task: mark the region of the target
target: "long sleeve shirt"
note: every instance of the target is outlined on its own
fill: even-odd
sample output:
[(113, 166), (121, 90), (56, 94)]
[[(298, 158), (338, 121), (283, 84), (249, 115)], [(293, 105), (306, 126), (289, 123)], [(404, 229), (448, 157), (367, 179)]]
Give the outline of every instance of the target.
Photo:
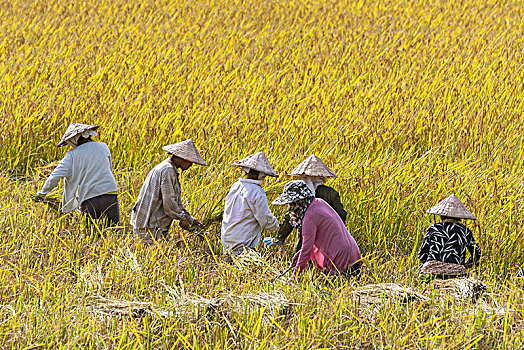
[(40, 195), (45, 195), (51, 192), (59, 183), (62, 178), (64, 179), (64, 190), (62, 204), (62, 208), (63, 212), (70, 212), (78, 208), (86, 200), (101, 195), (118, 191), (117, 183), (112, 172), (112, 162), (110, 150), (105, 143), (90, 141), (68, 151), (65, 156), (47, 179), (43, 187), (38, 193)]
[[(342, 203), (341, 202), (339, 193), (331, 187), (323, 185), (321, 185), (316, 188), (315, 197), (322, 199), (332, 207), (340, 217), (344, 224), (345, 223), (347, 214)], [(291, 233), (294, 230), (289, 221), (289, 216), (290, 215), (286, 214), (279, 228), (276, 238), (278, 240), (284, 242)], [(302, 245), (302, 235), (298, 232), (294, 249), (295, 253), (299, 251)]]
[(345, 271), (352, 265), (361, 259), (360, 250), (355, 240), (349, 233), (340, 217), (334, 209), (328, 204), (324, 200), (315, 198), (312, 201), (306, 211), (302, 223), (302, 235), (303, 241), (301, 250), (297, 252), (294, 258), (297, 262), (294, 273), (299, 274), (306, 268), (310, 258), (318, 268), (330, 274), (338, 274)]
[(470, 262), (478, 263), (481, 255), (481, 251), (476, 242), (470, 229), (460, 223), (451, 221), (443, 221), (443, 222), (431, 225), (427, 230), (418, 254), (419, 258), (422, 263), (432, 260), (442, 262), (465, 265), (466, 250), (468, 250), (472, 258)]
[(186, 220), (191, 224), (195, 220), (184, 207), (181, 198), (181, 188), (177, 170), (171, 160), (171, 158), (167, 158), (151, 170), (147, 176), (141, 189), (135, 205), (133, 208), (131, 218), (131, 225), (136, 229), (159, 229), (167, 232), (173, 220)]
[(268, 205), (266, 194), (261, 186), (262, 181), (241, 178), (232, 186), (225, 200), (224, 212), (221, 230), (221, 239), (225, 250), (230, 250), (234, 255), (242, 252), (244, 248), (250, 248), (255, 249), (260, 241), (261, 234), (261, 230), (275, 231), (278, 227), (278, 222), (271, 212)]

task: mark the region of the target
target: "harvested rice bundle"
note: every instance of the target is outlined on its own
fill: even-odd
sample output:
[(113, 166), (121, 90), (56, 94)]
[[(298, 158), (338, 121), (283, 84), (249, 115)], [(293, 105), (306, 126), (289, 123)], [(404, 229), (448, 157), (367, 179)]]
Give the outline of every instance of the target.
[(280, 271), (274, 267), (269, 264), (263, 256), (259, 253), (255, 251), (250, 249), (246, 249), (242, 254), (233, 257), (233, 261), (236, 267), (240, 269), (252, 272), (255, 272), (260, 275), (265, 275), (269, 277), (275, 277), (280, 275)]
[(487, 289), (487, 285), (480, 281), (470, 277), (468, 278), (458, 278), (443, 280), (436, 280), (432, 281), (434, 288), (438, 289), (439, 293), (443, 296), (447, 296), (451, 297), (460, 302), (476, 302), (482, 295)]
[(416, 291), (411, 288), (405, 287), (392, 283), (383, 283), (379, 284), (372, 284), (356, 288), (347, 295), (358, 299), (365, 304), (375, 304), (382, 303), (385, 298), (392, 300), (399, 301), (403, 303), (410, 302), (425, 302), (429, 300), (429, 298)]

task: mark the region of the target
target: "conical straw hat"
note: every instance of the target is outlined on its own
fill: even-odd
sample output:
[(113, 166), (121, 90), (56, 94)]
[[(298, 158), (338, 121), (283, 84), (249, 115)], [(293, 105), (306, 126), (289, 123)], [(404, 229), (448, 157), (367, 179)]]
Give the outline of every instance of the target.
[(190, 139), (183, 141), (178, 143), (165, 146), (162, 149), (171, 154), (183, 159), (199, 165), (207, 166), (196, 147), (195, 143)]
[(280, 175), (276, 172), (263, 152), (259, 152), (254, 154), (250, 155), (243, 159), (232, 163), (233, 166), (246, 167), (267, 174), (268, 176), (277, 177)]
[(439, 203), (435, 206), (427, 210), (428, 213), (433, 214), (455, 218), (468, 219), (472, 220), (476, 220), (476, 218), (465, 206), (454, 194), (453, 194), (448, 197)]
[(67, 129), (61, 140), (58, 144), (57, 146), (60, 147), (66, 145), (66, 141), (73, 137), (82, 133), (86, 131), (99, 129), (99, 125), (92, 125), (77, 123), (71, 123)]
[(335, 172), (328, 168), (320, 158), (315, 155), (311, 155), (290, 172), (289, 175), (301, 175), (321, 177), (330, 178), (336, 178), (337, 176)]

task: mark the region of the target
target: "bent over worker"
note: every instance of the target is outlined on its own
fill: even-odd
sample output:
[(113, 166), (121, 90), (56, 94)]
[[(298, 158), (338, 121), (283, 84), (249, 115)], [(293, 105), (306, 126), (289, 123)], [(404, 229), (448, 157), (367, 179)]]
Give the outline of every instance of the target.
[(292, 259), (295, 266), (295, 275), (302, 273), (306, 268), (309, 261), (313, 261), (314, 265), (325, 273), (331, 275), (352, 275), (359, 272), (361, 264), (361, 256), (359, 248), (355, 240), (349, 233), (336, 211), (322, 199), (315, 198), (313, 193), (303, 180), (295, 180), (287, 183), (282, 194), (273, 201), (273, 205), (282, 205), (289, 204), (289, 212), (290, 224), (299, 231), (302, 236), (302, 246)]
[[(427, 230), (418, 254), (420, 260), (422, 264), (421, 271), (424, 277), (429, 278), (433, 277), (441, 279), (453, 278), (468, 274), (466, 269), (477, 265), (481, 256), (481, 251), (476, 242), (471, 230), (461, 223), (461, 219), (477, 220), (476, 218), (454, 194), (448, 197), (426, 212), (438, 215), (441, 217), (442, 222), (431, 225)], [(466, 262), (466, 249), (470, 254), (470, 259)]]
[(207, 165), (200, 155), (193, 141), (189, 139), (175, 144), (168, 145), (163, 148), (170, 156), (156, 166), (148, 173), (132, 211), (131, 220), (134, 236), (148, 245), (161, 238), (166, 238), (173, 220), (179, 220), (181, 229), (188, 230), (192, 226), (205, 226), (187, 211), (182, 202), (178, 170), (184, 171), (188, 169), (194, 164), (205, 166)]
[[(314, 193), (316, 198), (322, 199), (332, 207), (340, 217), (345, 224), (347, 214), (341, 202), (339, 193), (334, 188), (324, 185), (327, 178), (337, 178), (335, 172), (328, 168), (320, 158), (315, 155), (311, 155), (288, 174), (299, 178), (298, 179), (304, 181), (309, 188)], [(288, 214), (286, 214), (275, 238), (271, 237), (267, 237), (263, 240), (266, 245), (270, 247), (274, 244), (282, 244), (291, 233), (294, 227), (290, 224), (290, 219)], [(302, 236), (300, 232), (297, 232), (294, 248), (294, 254), (300, 250), (302, 243)]]
[(119, 206), (117, 192), (117, 184), (112, 172), (112, 163), (111, 152), (105, 143), (92, 141), (92, 137), (98, 135), (95, 131), (99, 126), (76, 123), (70, 124), (57, 147), (68, 145), (72, 147), (51, 174), (40, 191), (36, 195), (42, 199), (56, 187), (62, 178), (65, 180), (62, 207), (63, 212), (69, 212), (79, 209), (86, 217), (89, 225), (103, 218), (107, 219), (110, 226), (118, 225), (119, 219)]
[(278, 227), (278, 222), (271, 212), (269, 208), (266, 195), (262, 187), (264, 180), (267, 176), (278, 177), (278, 175), (269, 162), (263, 152), (258, 152), (232, 164), (241, 168), (245, 173), (245, 177), (240, 179), (233, 184), (225, 200), (224, 212), (221, 230), (221, 239), (224, 247), (224, 251), (229, 251), (234, 255), (242, 253), (245, 248), (255, 249), (260, 241), (261, 235), (261, 230), (275, 231)]

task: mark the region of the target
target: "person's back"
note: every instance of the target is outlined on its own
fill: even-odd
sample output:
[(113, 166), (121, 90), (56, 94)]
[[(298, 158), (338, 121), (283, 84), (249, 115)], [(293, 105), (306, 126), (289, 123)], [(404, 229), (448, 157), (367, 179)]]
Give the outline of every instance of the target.
[(312, 256), (314, 261), (319, 268), (328, 270), (332, 272), (345, 272), (348, 267), (361, 259), (360, 251), (354, 238), (350, 235), (338, 213), (327, 203), (323, 199), (315, 198), (311, 202), (304, 215), (302, 226), (302, 233), (303, 241), (302, 248), (299, 253), (297, 265), (300, 269), (304, 269), (308, 260)]
[[(74, 175), (75, 181), (84, 184), (85, 190), (84, 199), (88, 199), (108, 192), (117, 190), (117, 184), (112, 171), (111, 153), (108, 147), (105, 143), (101, 142), (90, 141), (80, 145), (69, 151), (72, 161), (72, 172)], [(70, 181), (66, 176), (65, 181)]]
[(462, 265), (465, 265), (465, 260), (467, 248), (475, 244), (475, 241), (471, 230), (461, 223), (453, 221), (445, 221), (431, 225), (428, 229), (424, 241), (423, 246), (419, 253), (420, 262), (432, 261), (436, 261)]
[(317, 187), (315, 191), (315, 197), (322, 199), (334, 209), (344, 223), (346, 222), (347, 213), (344, 208), (341, 202), (339, 193), (333, 188), (329, 186), (322, 184)]
[(69, 212), (78, 208), (84, 201), (98, 196), (118, 191), (117, 184), (112, 172), (111, 155), (106, 143), (90, 141), (77, 146), (76, 148), (69, 150), (64, 158), (59, 164), (52, 175), (57, 177), (63, 177), (65, 181), (63, 200), (63, 208), (64, 212)]
[(233, 184), (225, 200), (224, 212), (221, 230), (221, 239), (225, 248), (230, 250), (235, 254), (239, 253), (245, 248), (255, 249), (259, 242), (262, 229), (276, 229), (278, 223), (270, 211), (267, 202), (266, 194), (261, 186), (262, 181), (242, 178)]

